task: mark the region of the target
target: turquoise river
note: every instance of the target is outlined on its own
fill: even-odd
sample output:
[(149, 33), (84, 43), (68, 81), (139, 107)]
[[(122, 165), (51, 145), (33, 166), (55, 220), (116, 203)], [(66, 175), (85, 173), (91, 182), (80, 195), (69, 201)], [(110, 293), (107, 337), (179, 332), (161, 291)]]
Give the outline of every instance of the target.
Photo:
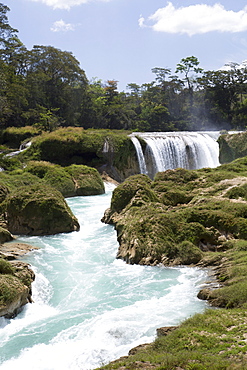
[(197, 312), (202, 312), (207, 307), (206, 303), (197, 299), (197, 293), (207, 277), (207, 272), (196, 268), (182, 267), (171, 268), (129, 265), (115, 258), (118, 246), (115, 230), (113, 226), (104, 224), (100, 221), (105, 209), (109, 207), (113, 186), (106, 183), (106, 193), (100, 196), (78, 197), (66, 199), (69, 205), (80, 222), (81, 228), (79, 232), (43, 237), (19, 237), (19, 241), (28, 243), (40, 247), (22, 259), (30, 263), (37, 277), (33, 285), (33, 295), (34, 303), (26, 305), (23, 311), (14, 319), (0, 319), (0, 370), (87, 370), (96, 368), (128, 353), (130, 349), (140, 344), (154, 341), (157, 327), (175, 325)]

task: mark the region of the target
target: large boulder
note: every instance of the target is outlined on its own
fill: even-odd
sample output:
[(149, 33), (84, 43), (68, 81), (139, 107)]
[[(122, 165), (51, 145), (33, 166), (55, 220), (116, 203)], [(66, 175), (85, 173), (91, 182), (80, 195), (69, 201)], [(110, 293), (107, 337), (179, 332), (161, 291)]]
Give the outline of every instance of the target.
[(62, 193), (64, 197), (68, 197), (80, 195), (97, 195), (105, 193), (104, 184), (101, 177), (99, 173), (95, 168), (89, 167), (85, 165), (72, 165), (68, 167), (64, 167), (45, 161), (29, 161), (25, 169), (25, 172), (36, 176), (43, 181), (58, 190)]
[(5, 201), (5, 212), (8, 230), (13, 234), (36, 235), (48, 235), (65, 232), (78, 231), (79, 229), (79, 224), (76, 218), (71, 211), (61, 193), (55, 189), (47, 185), (35, 184), (31, 186), (24, 186), (11, 192), (7, 197)]
[(75, 195), (81, 196), (94, 195), (99, 195), (105, 193), (104, 183), (98, 171), (94, 168), (83, 165), (72, 165), (68, 167), (67, 166), (66, 170), (73, 180), (75, 188)]
[(13, 240), (14, 238), (12, 234), (6, 229), (0, 226), (0, 243), (5, 243)]
[(32, 302), (31, 295), (31, 284), (34, 280), (35, 276), (32, 270), (30, 269), (28, 264), (17, 261), (11, 263), (5, 260), (0, 258), (0, 316), (3, 316), (7, 318), (11, 318), (17, 315), (25, 304)]
[(219, 157), (220, 163), (228, 163), (238, 158), (247, 156), (247, 132), (239, 132), (241, 133), (231, 134), (225, 134), (220, 136), (218, 140), (219, 146)]
[(46, 184), (50, 185), (62, 193), (64, 197), (75, 196), (75, 188), (73, 180), (70, 175), (66, 172), (64, 168), (58, 165), (53, 164), (49, 162), (43, 161), (29, 161), (25, 169), (26, 173), (34, 175), (43, 180)]

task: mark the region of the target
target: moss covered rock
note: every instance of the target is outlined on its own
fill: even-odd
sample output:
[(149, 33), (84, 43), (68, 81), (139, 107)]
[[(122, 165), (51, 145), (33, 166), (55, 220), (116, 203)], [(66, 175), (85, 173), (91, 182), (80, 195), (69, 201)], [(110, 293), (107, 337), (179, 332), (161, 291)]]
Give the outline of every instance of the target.
[(18, 170), (7, 172), (8, 171), (0, 172), (0, 185), (3, 189), (2, 196), (2, 201), (5, 199), (10, 192), (22, 186), (31, 186), (36, 184), (40, 184), (42, 187), (42, 180), (40, 179), (36, 176), (31, 173), (27, 172), (23, 170), (20, 169)]
[(9, 188), (8, 190), (7, 186), (5, 186), (2, 184), (0, 184), (0, 203), (2, 203), (5, 199), (7, 196), (9, 192)]
[(31, 302), (31, 284), (35, 277), (33, 271), (29, 268), (28, 264), (20, 262), (9, 262), (1, 258), (0, 259), (0, 316), (3, 316), (7, 318), (11, 318), (17, 315), (20, 310), (26, 303)]
[(242, 132), (240, 133), (234, 134), (228, 135), (230, 134), (220, 136), (218, 140), (219, 144), (219, 157), (220, 163), (228, 163), (238, 158), (247, 156), (247, 132)]
[(68, 167), (63, 167), (44, 161), (29, 161), (25, 169), (25, 172), (36, 176), (41, 179), (45, 183), (50, 185), (61, 192), (65, 197), (69, 197), (79, 195), (96, 195), (104, 193), (104, 185), (101, 177), (96, 169), (83, 165), (72, 165)]
[(86, 195), (84, 196), (91, 195), (95, 195), (104, 194), (105, 190), (103, 181), (99, 173), (96, 169), (83, 165), (72, 165), (68, 167), (67, 166), (66, 171), (70, 176), (73, 181), (74, 185), (74, 194), (79, 196)]
[(40, 130), (33, 126), (27, 126), (23, 127), (9, 127), (3, 130), (1, 130), (0, 135), (0, 144), (3, 144), (8, 146), (9, 147), (17, 149), (19, 148), (22, 142), (30, 139), (40, 134)]
[(25, 169), (25, 172), (30, 173), (36, 176), (44, 181), (45, 183), (50, 185), (62, 193), (64, 197), (75, 196), (75, 187), (74, 182), (72, 178), (63, 167), (44, 161), (29, 161)]
[(71, 211), (60, 192), (53, 188), (47, 185), (34, 185), (32, 186), (25, 186), (21, 187), (17, 190), (12, 191), (5, 200), (5, 206), (8, 229), (12, 234), (39, 235), (46, 235), (74, 231), (79, 229), (79, 225), (77, 220)]
[(12, 234), (6, 229), (0, 226), (0, 243), (5, 243), (13, 240), (14, 238)]
[(160, 263), (167, 265), (176, 264), (190, 264), (198, 263), (203, 256), (203, 252), (224, 250), (228, 241), (235, 239), (247, 240), (247, 203), (246, 199), (247, 175), (246, 157), (232, 163), (223, 165), (215, 169), (203, 169), (195, 171), (181, 169), (165, 171), (156, 175), (153, 182), (144, 175), (138, 175), (129, 178), (114, 190), (110, 209), (106, 211), (103, 221), (114, 224), (117, 231), (119, 246), (117, 257), (123, 259), (129, 263), (146, 264), (154, 265)]
[(110, 176), (118, 181), (122, 181), (127, 177), (134, 174), (139, 173), (139, 167), (137, 158), (135, 148), (129, 136), (127, 131), (113, 130), (92, 130), (94, 129), (84, 130), (83, 128), (68, 127), (61, 128), (53, 132), (42, 134), (32, 140), (32, 144), (30, 148), (18, 156), (22, 161), (35, 160), (46, 161), (64, 166), (68, 166), (72, 164), (85, 165), (99, 169), (101, 172), (106, 171)]
[(139, 190), (143, 191), (142, 192), (142, 198), (146, 196), (149, 199), (157, 200), (156, 196), (152, 191), (150, 187), (151, 181), (148, 176), (141, 174), (139, 175), (131, 176), (128, 180), (121, 184), (115, 189), (114, 189), (111, 201), (111, 208), (112, 212), (119, 212), (123, 210), (129, 203)]

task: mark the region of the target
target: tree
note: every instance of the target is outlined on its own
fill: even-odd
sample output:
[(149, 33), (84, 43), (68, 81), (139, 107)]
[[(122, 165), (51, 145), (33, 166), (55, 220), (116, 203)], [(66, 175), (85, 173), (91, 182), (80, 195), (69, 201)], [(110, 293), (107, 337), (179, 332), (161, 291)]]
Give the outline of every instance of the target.
[(235, 83), (231, 71), (219, 70), (217, 71), (205, 71), (199, 81), (204, 90), (204, 104), (206, 104), (206, 110), (208, 114), (209, 119), (213, 122), (218, 125), (222, 125), (222, 123), (227, 123), (231, 125), (232, 121), (233, 109), (238, 100), (238, 93), (237, 84)]
[(185, 81), (190, 92), (191, 94), (193, 91), (193, 85), (194, 79), (193, 74), (191, 77), (191, 73), (197, 73), (195, 74), (202, 73), (203, 69), (196, 66), (200, 65), (199, 64), (199, 62), (197, 58), (193, 56), (192, 56), (190, 57), (189, 57), (181, 59), (180, 63), (177, 64), (177, 67), (175, 73), (183, 73), (185, 77), (184, 78)]
[(49, 110), (56, 109), (58, 113), (63, 119), (66, 125), (74, 125), (78, 123), (78, 117), (80, 116), (81, 104), (82, 100), (83, 100), (88, 82), (84, 71), (80, 68), (79, 63), (73, 55), (69, 52), (62, 51), (50, 46), (34, 46), (33, 50), (30, 53), (30, 59), (26, 78), (30, 93), (30, 108), (34, 108), (38, 105), (46, 108)]
[(170, 68), (166, 68), (156, 67), (154, 68), (152, 68), (152, 74), (153, 72), (156, 76), (156, 81), (157, 81), (159, 85), (163, 86), (165, 85), (166, 77), (167, 75), (168, 77), (171, 73), (171, 69)]
[(5, 54), (3, 53), (6, 52), (6, 49), (10, 48), (13, 43), (15, 43), (16, 35), (18, 31), (18, 30), (11, 27), (8, 22), (7, 13), (7, 12), (11, 10), (5, 5), (2, 3), (0, 3), (0, 46), (1, 56)]

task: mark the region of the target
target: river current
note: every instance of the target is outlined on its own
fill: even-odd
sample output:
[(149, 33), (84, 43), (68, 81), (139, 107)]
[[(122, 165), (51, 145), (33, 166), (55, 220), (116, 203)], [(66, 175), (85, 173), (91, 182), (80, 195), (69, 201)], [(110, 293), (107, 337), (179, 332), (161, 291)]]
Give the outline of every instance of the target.
[(115, 258), (118, 246), (114, 226), (104, 224), (100, 221), (105, 209), (109, 207), (113, 185), (106, 185), (106, 195), (69, 198), (67, 202), (80, 222), (81, 228), (79, 232), (42, 237), (19, 237), (18, 241), (32, 244), (41, 248), (25, 256), (22, 260), (29, 262), (36, 274), (36, 279), (33, 285), (33, 295), (34, 303), (26, 305), (23, 311), (14, 319), (8, 320), (0, 317), (0, 370), (22, 369), (29, 370), (86, 370), (93, 369), (121, 356), (127, 355), (130, 349), (140, 344), (154, 341), (157, 327), (175, 325), (197, 312), (203, 312), (207, 304), (196, 297), (201, 285), (207, 278), (207, 272), (196, 268), (182, 267), (171, 268), (129, 265)]

